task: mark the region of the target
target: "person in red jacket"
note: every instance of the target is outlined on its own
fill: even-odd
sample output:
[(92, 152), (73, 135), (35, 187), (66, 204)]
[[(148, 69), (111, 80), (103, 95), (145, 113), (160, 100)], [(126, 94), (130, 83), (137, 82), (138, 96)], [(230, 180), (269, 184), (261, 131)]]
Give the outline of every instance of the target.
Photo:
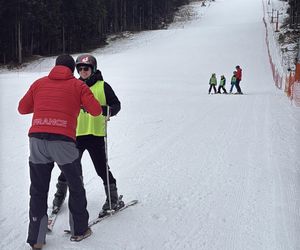
[(236, 82), (237, 94), (243, 94), (240, 87), (240, 82), (242, 79), (242, 70), (238, 64), (236, 67)]
[(32, 249), (41, 249), (45, 243), (48, 222), (47, 209), (47, 204), (49, 185), (51, 177), (51, 173), (55, 161), (64, 174), (68, 183), (70, 194), (69, 198), (70, 222), (69, 220), (72, 235), (70, 240), (75, 241), (79, 241), (91, 235), (92, 232), (88, 226), (89, 215), (87, 209), (87, 202), (80, 169), (79, 153), (75, 143), (76, 135), (77, 118), (80, 111), (81, 107), (88, 111), (92, 116), (99, 116), (102, 112), (101, 104), (96, 100), (87, 85), (74, 77), (75, 61), (70, 55), (59, 55), (56, 60), (56, 66), (50, 71), (49, 75), (35, 81), (31, 86), (19, 103), (18, 110), (20, 114), (28, 114), (33, 113), (32, 124), (29, 130), (29, 134), (30, 154), (29, 158), (30, 176), (31, 183), (30, 190), (29, 225), (27, 242), (31, 245)]

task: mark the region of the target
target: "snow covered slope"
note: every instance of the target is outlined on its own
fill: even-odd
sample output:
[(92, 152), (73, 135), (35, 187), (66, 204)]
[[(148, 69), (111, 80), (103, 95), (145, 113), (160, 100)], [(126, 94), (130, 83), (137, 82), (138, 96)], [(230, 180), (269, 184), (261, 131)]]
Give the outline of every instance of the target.
[[(116, 42), (104, 49), (95, 50), (95, 55), (105, 80), (111, 84), (122, 103), (122, 111), (109, 122), (109, 162), (125, 200), (139, 199), (139, 204), (93, 227), (94, 235), (79, 243), (71, 243), (63, 231), (68, 226), (68, 210), (66, 204), (58, 218), (53, 233), (47, 237), (47, 244), (44, 249), (95, 249), (116, 250), (191, 249), (196, 250), (299, 249), (300, 220), (299, 215), (300, 199), (299, 109), (293, 108), (283, 93), (274, 87), (266, 49), (261, 0), (217, 0), (204, 9), (198, 2), (192, 4), (199, 18), (179, 25), (174, 24), (169, 30), (144, 32)], [(27, 133), (32, 116), (22, 116), (17, 113), (18, 102), (33, 81), (49, 72), (54, 62), (54, 58), (46, 58), (31, 64), (23, 70), (0, 72), (1, 99), (0, 114), (1, 133), (0, 170), (0, 249), (30, 249), (25, 243), (27, 235), (29, 190), (28, 149)], [(105, 198), (101, 180), (97, 177), (89, 157), (86, 153), (83, 159), (85, 187), (87, 191), (88, 207), (91, 217), (96, 216)], [(243, 68), (242, 90), (246, 95), (208, 95), (208, 81), (212, 72), (216, 73), (219, 80), (221, 74), (225, 74), (228, 83), (236, 64)], [(58, 170), (54, 168), (49, 195), (49, 206), (53, 197)]]

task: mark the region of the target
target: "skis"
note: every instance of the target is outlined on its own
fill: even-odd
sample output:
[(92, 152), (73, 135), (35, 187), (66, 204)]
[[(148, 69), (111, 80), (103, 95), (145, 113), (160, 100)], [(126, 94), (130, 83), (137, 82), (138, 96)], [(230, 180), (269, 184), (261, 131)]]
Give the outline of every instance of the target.
[(106, 212), (100, 212), (98, 218), (93, 219), (90, 221), (89, 222), (89, 227), (90, 227), (104, 220), (105, 219), (110, 217), (125, 209), (138, 203), (138, 200), (133, 200), (129, 202), (124, 204), (124, 206), (123, 206), (117, 210), (113, 210), (113, 211), (108, 213)]
[(48, 217), (48, 232), (52, 232), (57, 216), (60, 210), (60, 207), (55, 206), (55, 208), (54, 206), (49, 216)]
[[(111, 212), (107, 212), (101, 211), (98, 217), (91, 220), (89, 222), (88, 226), (91, 227), (108, 218), (116, 214), (121, 211), (125, 210), (125, 209), (138, 203), (138, 200), (132, 200), (132, 201), (125, 203), (124, 206), (121, 207), (117, 210), (112, 210)], [(69, 234), (71, 233), (71, 231), (67, 229), (63, 231), (66, 233)]]

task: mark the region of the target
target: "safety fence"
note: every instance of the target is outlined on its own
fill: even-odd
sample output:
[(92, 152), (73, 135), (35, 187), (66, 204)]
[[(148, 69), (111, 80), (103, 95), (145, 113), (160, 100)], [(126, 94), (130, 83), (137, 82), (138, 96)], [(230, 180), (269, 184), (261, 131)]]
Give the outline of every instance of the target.
[(263, 9), (264, 15), (263, 20), (266, 30), (266, 34), (265, 39), (267, 46), (268, 53), (270, 65), (271, 66), (272, 74), (275, 85), (278, 89), (283, 89), (287, 96), (295, 106), (300, 107), (300, 64), (296, 66), (296, 72), (285, 70), (281, 63), (282, 59), (280, 55), (279, 44), (275, 37), (275, 33), (274, 26), (268, 16), (266, 9), (264, 0), (262, 0), (263, 4)]

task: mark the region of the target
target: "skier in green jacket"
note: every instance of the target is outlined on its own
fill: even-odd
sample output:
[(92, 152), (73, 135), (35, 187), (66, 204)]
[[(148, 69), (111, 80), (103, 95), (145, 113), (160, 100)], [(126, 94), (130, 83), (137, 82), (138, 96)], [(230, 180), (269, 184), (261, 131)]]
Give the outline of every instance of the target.
[(209, 85), (210, 85), (209, 89), (208, 94), (211, 94), (212, 87), (214, 90), (215, 95), (217, 92), (216, 88), (217, 82), (216, 74), (214, 73), (213, 72), (211, 78), (210, 76)]
[(223, 93), (227, 94), (226, 87), (225, 89), (226, 79), (224, 75), (221, 75), (221, 77), (218, 89), (218, 93), (221, 93), (221, 88), (223, 91)]

